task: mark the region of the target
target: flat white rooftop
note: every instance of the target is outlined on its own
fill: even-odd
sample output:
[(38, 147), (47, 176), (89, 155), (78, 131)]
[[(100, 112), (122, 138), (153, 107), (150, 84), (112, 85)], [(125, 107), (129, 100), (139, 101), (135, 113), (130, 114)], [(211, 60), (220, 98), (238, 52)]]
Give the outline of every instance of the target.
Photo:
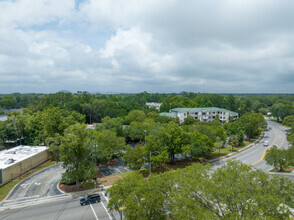
[(23, 145), (6, 150), (4, 150), (0, 151), (0, 169), (4, 169), (17, 163), (33, 156), (49, 148), (45, 146), (21, 146)]

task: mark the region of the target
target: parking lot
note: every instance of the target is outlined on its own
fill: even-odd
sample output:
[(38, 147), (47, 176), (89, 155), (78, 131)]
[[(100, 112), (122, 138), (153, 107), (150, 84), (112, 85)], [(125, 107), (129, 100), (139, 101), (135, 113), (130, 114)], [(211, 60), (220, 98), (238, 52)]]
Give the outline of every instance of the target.
[(124, 166), (124, 160), (122, 158), (118, 158), (116, 163), (108, 165), (99, 166), (99, 172), (101, 172), (104, 176), (108, 176), (121, 173), (128, 172), (132, 170), (127, 167), (128, 166)]

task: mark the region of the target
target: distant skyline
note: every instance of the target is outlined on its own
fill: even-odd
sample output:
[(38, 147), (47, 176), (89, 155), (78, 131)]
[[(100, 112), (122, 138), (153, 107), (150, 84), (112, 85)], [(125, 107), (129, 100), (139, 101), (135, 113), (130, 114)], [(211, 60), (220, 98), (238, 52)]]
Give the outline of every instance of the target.
[(178, 93), (182, 91), (206, 93), (294, 93), (294, 1), (288, 0), (281, 1), (275, 0), (212, 0), (208, 1), (194, 0), (140, 0), (36, 0), (0, 0), (0, 94), (17, 92), (26, 93), (54, 93), (64, 89), (72, 92), (85, 91), (92, 93), (136, 93), (146, 91), (150, 93)]

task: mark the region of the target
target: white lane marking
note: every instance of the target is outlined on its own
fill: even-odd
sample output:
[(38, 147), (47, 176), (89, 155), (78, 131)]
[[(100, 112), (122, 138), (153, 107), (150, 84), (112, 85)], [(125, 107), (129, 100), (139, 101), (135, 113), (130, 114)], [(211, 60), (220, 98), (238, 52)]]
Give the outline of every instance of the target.
[(22, 188), (26, 188), (30, 183), (30, 182), (26, 183), (20, 185)]
[(34, 198), (23, 200), (18, 200), (5, 202), (1, 207), (0, 205), (0, 211), (2, 211), (9, 208), (10, 209), (16, 209), (18, 208), (32, 206), (32, 205), (48, 203), (55, 201), (67, 199), (72, 198), (72, 196), (64, 195), (56, 195), (58, 196), (45, 197), (39, 198), (35, 198), (40, 196), (37, 196)]
[(105, 195), (105, 192), (102, 192), (103, 197), (104, 197), (108, 204), (109, 200)]
[(123, 173), (117, 168), (114, 169), (116, 170), (120, 173)]
[(101, 200), (101, 203), (105, 210), (110, 220), (112, 219), (112, 218), (109, 213), (107, 209)]
[(98, 220), (98, 218), (94, 209), (91, 203), (90, 206), (96, 219), (97, 220)]

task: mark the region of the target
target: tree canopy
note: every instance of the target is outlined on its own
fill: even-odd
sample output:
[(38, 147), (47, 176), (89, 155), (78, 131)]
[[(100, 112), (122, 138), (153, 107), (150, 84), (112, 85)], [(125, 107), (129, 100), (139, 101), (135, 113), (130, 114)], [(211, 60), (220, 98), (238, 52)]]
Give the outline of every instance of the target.
[[(270, 179), (268, 175), (261, 171), (255, 170), (240, 162), (229, 160), (227, 164), (215, 170), (208, 165), (195, 164), (181, 170), (172, 171), (162, 174), (149, 176), (147, 179), (141, 175), (133, 173), (114, 184), (110, 190), (110, 200), (108, 206), (111, 210), (116, 210), (120, 207), (126, 207), (123, 211), (125, 218), (130, 219), (239, 219), (258, 219), (261, 217), (267, 219), (290, 219), (291, 213), (287, 207), (294, 207), (294, 185), (291, 180), (277, 177)], [(286, 209), (282, 212), (278, 209), (282, 206)]]

